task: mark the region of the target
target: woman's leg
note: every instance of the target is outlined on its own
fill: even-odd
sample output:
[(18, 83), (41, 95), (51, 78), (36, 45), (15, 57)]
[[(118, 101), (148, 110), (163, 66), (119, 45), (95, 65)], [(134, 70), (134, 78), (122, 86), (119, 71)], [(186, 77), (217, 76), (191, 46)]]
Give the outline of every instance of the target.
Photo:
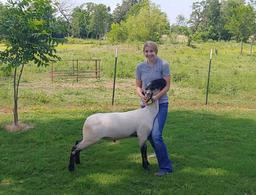
[(160, 171), (171, 172), (172, 172), (172, 164), (168, 154), (167, 149), (162, 137), (162, 133), (167, 116), (168, 112), (168, 103), (164, 103), (159, 105), (159, 112), (154, 122), (153, 128), (151, 133), (149, 137), (149, 140), (151, 144), (155, 151), (158, 162), (158, 163), (160, 170)]

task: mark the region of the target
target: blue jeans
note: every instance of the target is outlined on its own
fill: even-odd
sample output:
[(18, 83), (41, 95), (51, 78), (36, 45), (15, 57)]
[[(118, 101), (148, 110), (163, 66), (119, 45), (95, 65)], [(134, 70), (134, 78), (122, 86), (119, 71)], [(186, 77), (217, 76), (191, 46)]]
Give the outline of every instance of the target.
[(167, 117), (168, 111), (168, 103), (162, 103), (160, 104), (159, 105), (159, 111), (154, 121), (154, 123), (151, 134), (150, 135), (148, 138), (152, 146), (153, 147), (158, 161), (159, 169), (162, 171), (172, 172), (172, 164), (168, 154), (167, 149), (162, 137), (162, 134), (165, 122)]

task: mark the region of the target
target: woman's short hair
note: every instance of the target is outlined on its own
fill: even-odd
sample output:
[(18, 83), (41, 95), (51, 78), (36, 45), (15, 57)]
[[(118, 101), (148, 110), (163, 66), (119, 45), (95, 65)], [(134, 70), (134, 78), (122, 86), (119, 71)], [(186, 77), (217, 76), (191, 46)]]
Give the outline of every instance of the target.
[(144, 43), (143, 52), (144, 52), (146, 47), (152, 47), (155, 53), (157, 54), (158, 52), (158, 48), (156, 43), (152, 41), (147, 41)]

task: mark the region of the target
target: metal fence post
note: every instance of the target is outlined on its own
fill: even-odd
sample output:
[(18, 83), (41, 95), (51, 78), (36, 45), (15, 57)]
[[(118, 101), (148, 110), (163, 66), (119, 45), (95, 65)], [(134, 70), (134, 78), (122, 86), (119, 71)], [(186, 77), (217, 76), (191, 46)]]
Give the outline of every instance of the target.
[(211, 48), (210, 54), (210, 58), (208, 72), (207, 86), (206, 91), (206, 101), (205, 103), (207, 106), (208, 102), (208, 95), (209, 89), (210, 75), (211, 69), (212, 55), (212, 50)]
[(115, 54), (115, 58), (114, 71), (114, 75), (113, 88), (112, 101), (112, 105), (114, 105), (114, 99), (115, 93), (115, 89), (116, 75), (117, 62), (118, 54), (118, 50), (116, 47)]

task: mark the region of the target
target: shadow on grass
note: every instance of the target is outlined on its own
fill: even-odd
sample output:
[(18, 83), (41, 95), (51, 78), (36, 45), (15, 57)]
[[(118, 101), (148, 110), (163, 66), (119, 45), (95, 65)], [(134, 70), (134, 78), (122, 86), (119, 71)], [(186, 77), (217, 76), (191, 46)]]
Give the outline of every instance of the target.
[(148, 159), (151, 163), (151, 171), (147, 172), (142, 169), (140, 154), (136, 138), (120, 140), (115, 143), (108, 141), (102, 141), (81, 152), (81, 165), (77, 166), (74, 173), (68, 172), (67, 167), (70, 150), (76, 139), (82, 138), (82, 128), (84, 120), (83, 114), (74, 112), (25, 114), (26, 121), (35, 124), (35, 129), (21, 133), (10, 133), (0, 130), (1, 155), (0, 166), (0, 194), (105, 194), (228, 194), (255, 194), (256, 190), (255, 182), (256, 178), (255, 162), (256, 158), (255, 150), (256, 142), (256, 136), (255, 131), (256, 121), (252, 119), (234, 117), (231, 113), (227, 115), (202, 112), (184, 111), (174, 111), (169, 114), (164, 133), (164, 138), (173, 162), (174, 174), (161, 178), (157, 178), (152, 175), (158, 169), (155, 157)]

